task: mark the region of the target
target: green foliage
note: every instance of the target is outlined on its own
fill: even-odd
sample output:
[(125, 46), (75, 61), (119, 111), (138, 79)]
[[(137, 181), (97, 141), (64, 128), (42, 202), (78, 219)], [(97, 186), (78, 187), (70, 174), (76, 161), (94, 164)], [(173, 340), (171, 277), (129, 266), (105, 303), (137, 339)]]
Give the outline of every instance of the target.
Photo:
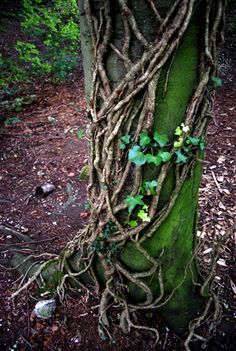
[(129, 205), (128, 208), (128, 213), (131, 214), (134, 209), (137, 205), (145, 205), (144, 201), (143, 200), (142, 201), (143, 197), (142, 195), (138, 195), (134, 197), (135, 196), (128, 195), (125, 200), (125, 202)]
[(146, 211), (143, 209), (139, 211), (137, 215), (143, 222), (150, 222), (151, 220), (151, 219), (148, 215), (147, 211)]
[(151, 139), (146, 132), (141, 132), (140, 134), (140, 138), (139, 143), (141, 147), (144, 147), (150, 144), (151, 140)]
[(120, 149), (123, 150), (124, 150), (129, 143), (130, 143), (131, 139), (131, 135), (125, 135), (120, 138), (121, 142), (119, 146)]
[(181, 163), (186, 163), (187, 161), (187, 157), (183, 154), (181, 150), (177, 150), (175, 153), (177, 157), (175, 162), (178, 164)]
[(171, 159), (171, 155), (170, 152), (160, 150), (160, 152), (159, 150), (157, 156), (160, 157), (163, 162), (167, 162)]
[(21, 122), (21, 118), (20, 120), (17, 116), (12, 116), (14, 117), (7, 118), (4, 122), (4, 126), (9, 126), (17, 124)]
[(184, 139), (183, 137), (179, 137), (177, 141), (174, 142), (174, 146), (175, 148), (179, 148), (183, 145)]
[(103, 228), (103, 236), (106, 240), (107, 239), (111, 236), (112, 232), (113, 234), (116, 230), (117, 232), (117, 226), (114, 224), (116, 223), (114, 223), (110, 221), (111, 222), (106, 223)]
[(160, 147), (164, 147), (167, 143), (168, 142), (168, 138), (167, 135), (162, 134), (158, 134), (156, 131), (154, 134), (154, 140), (158, 143)]
[[(144, 196), (140, 195), (135, 196), (128, 195), (125, 200), (126, 204), (127, 202), (129, 206), (128, 209), (128, 213), (131, 214), (136, 206), (141, 206), (141, 208), (137, 213), (137, 219), (139, 219), (143, 221), (144, 222), (149, 222), (152, 220), (151, 219), (148, 214), (148, 205), (142, 200)], [(138, 221), (135, 219), (131, 219), (133, 220), (127, 221), (127, 223), (129, 226), (134, 228), (138, 226)], [(152, 185), (150, 181), (149, 183), (151, 184), (150, 188), (154, 191), (154, 184), (156, 184), (154, 180)]]
[(145, 192), (149, 195), (149, 194), (154, 195), (156, 194), (155, 188), (158, 186), (158, 182), (155, 180), (151, 180), (153, 181), (144, 181), (143, 185), (142, 186), (142, 193), (146, 193)]
[(138, 226), (138, 224), (137, 220), (131, 220), (126, 223), (131, 227), (134, 228)]
[(82, 139), (84, 136), (84, 131), (81, 127), (76, 133), (76, 134), (79, 139)]
[(143, 153), (140, 146), (138, 145), (134, 145), (129, 151), (128, 159), (134, 163), (138, 166), (140, 166), (146, 163), (147, 160), (145, 155)]
[(146, 160), (148, 164), (152, 163), (156, 165), (157, 166), (159, 166), (161, 164), (162, 160), (162, 158), (158, 155), (153, 155), (149, 153), (150, 154), (146, 154)]
[(107, 263), (112, 264), (112, 257), (117, 254), (118, 250), (118, 248), (115, 243), (109, 243), (108, 240), (112, 233), (116, 232), (117, 231), (117, 227), (114, 223), (110, 221), (103, 226), (102, 235), (97, 237), (94, 241), (92, 245), (92, 249), (94, 252), (101, 253), (105, 256), (106, 260)]
[[(198, 149), (203, 150), (205, 146), (203, 139), (189, 135), (190, 131), (190, 127), (183, 123), (175, 129), (175, 135), (179, 138), (168, 145), (168, 138), (166, 135), (155, 132), (153, 138), (149, 136), (146, 132), (141, 132), (139, 136), (139, 146), (137, 143), (131, 147), (128, 154), (128, 159), (138, 166), (141, 166), (145, 164), (153, 164), (158, 167), (163, 163), (169, 162), (174, 155), (173, 161), (177, 164), (185, 164), (189, 158), (193, 156), (193, 151)], [(148, 213), (148, 206), (144, 201), (144, 196), (146, 197), (149, 195), (155, 196), (158, 183), (155, 179), (152, 180), (144, 180), (140, 190), (140, 194), (135, 196), (129, 195), (124, 200), (128, 205), (128, 214), (133, 216), (134, 218), (126, 222), (129, 226), (134, 228), (138, 226), (138, 219), (148, 223), (151, 220)], [(175, 148), (173, 153), (168, 151), (167, 147)], [(133, 211), (137, 206), (139, 206), (138, 212), (134, 215)], [(127, 145), (131, 139), (130, 137), (126, 140), (124, 136), (123, 138)]]
[[(152, 139), (146, 132), (141, 132), (139, 138), (139, 145), (137, 144), (133, 145), (129, 151), (128, 155), (128, 159), (138, 166), (141, 166), (145, 164), (154, 164), (155, 166), (159, 166), (163, 163), (170, 161), (173, 155), (168, 151), (163, 148), (167, 148), (168, 139), (167, 135), (161, 134), (155, 132)], [(179, 138), (173, 142), (174, 149), (179, 149), (175, 152), (176, 156), (175, 163), (186, 163), (188, 158), (193, 155), (191, 151), (194, 147), (198, 147), (201, 151), (205, 148), (204, 142), (201, 138), (191, 137), (189, 134), (189, 126), (187, 126), (183, 123), (175, 129), (175, 135)], [(128, 143), (130, 143), (131, 137), (124, 136), (122, 139), (125, 145), (119, 148), (125, 148)]]
[(23, 36), (26, 40), (18, 40), (14, 45), (17, 55), (17, 60), (1, 56), (0, 54), (0, 68), (8, 72), (4, 77), (4, 73), (0, 80), (0, 84), (10, 81), (15, 81), (28, 80), (35, 76), (50, 76), (53, 81), (63, 80), (67, 78), (69, 74), (78, 64), (78, 51), (80, 44), (80, 36), (78, 6), (76, 0), (56, 0), (52, 2), (48, 2), (37, 0), (23, 0), (23, 9), (21, 14), (20, 12), (21, 23), (20, 23)]
[(213, 85), (215, 89), (220, 88), (223, 84), (222, 79), (216, 76), (212, 76), (211, 79), (213, 83)]
[(80, 172), (79, 178), (80, 180), (84, 180), (88, 177), (90, 169), (89, 165), (84, 165), (86, 166), (83, 166)]
[(180, 136), (181, 136), (183, 132), (181, 128), (179, 127), (181, 126), (177, 126), (177, 127), (175, 131), (175, 135)]

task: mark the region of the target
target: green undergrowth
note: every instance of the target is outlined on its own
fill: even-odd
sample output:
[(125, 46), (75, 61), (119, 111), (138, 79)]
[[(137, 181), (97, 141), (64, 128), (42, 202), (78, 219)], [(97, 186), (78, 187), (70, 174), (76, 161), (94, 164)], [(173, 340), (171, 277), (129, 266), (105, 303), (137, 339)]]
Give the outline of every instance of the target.
[(19, 39), (12, 43), (10, 50), (0, 52), (0, 67), (1, 71), (0, 80), (0, 86), (6, 86), (13, 83), (30, 81), (37, 77), (46, 77), (54, 82), (60, 81), (70, 78), (70, 73), (77, 67), (79, 60), (78, 50), (80, 46), (79, 12), (76, 0), (62, 1), (64, 0), (56, 0), (52, 2), (40, 0), (23, 0), (21, 8), (17, 17), (20, 22), (20, 32)]

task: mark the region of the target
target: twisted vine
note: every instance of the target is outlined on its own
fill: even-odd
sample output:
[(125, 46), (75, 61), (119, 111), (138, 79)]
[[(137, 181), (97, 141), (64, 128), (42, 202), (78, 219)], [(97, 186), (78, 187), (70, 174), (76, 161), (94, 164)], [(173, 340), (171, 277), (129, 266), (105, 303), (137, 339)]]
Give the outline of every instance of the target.
[[(152, 257), (142, 246), (156, 231), (168, 216), (177, 198), (186, 179), (191, 173), (197, 159), (196, 153), (186, 164), (176, 165), (173, 158), (159, 166), (158, 187), (156, 194), (152, 196), (148, 212), (151, 220), (138, 223), (138, 227), (132, 228), (127, 225), (128, 205), (125, 200), (128, 193), (135, 197), (139, 194), (143, 178), (143, 167), (134, 165), (128, 158), (128, 149), (122, 150), (119, 146), (121, 136), (132, 133), (134, 143), (138, 141), (141, 132), (152, 133), (154, 113), (157, 104), (155, 91), (164, 67), (169, 64), (166, 75), (165, 90), (168, 84), (169, 74), (176, 51), (198, 4), (197, 0), (176, 0), (164, 17), (159, 11), (155, 1), (146, 0), (155, 18), (155, 34), (151, 40), (145, 36), (127, 0), (117, 0), (116, 4), (121, 15), (123, 39), (118, 46), (112, 38), (112, 16), (111, 1), (105, 0), (99, 2), (99, 10), (92, 0), (84, 0), (82, 11), (84, 11), (92, 42), (93, 56), (93, 68), (88, 107), (88, 115), (91, 121), (91, 138), (90, 183), (88, 189), (89, 201), (92, 205), (90, 220), (86, 228), (79, 232), (72, 241), (67, 244), (61, 262), (62, 269), (67, 271), (57, 291), (63, 296), (66, 279), (72, 277), (81, 282), (80, 278), (88, 271), (98, 287), (96, 275), (93, 270), (93, 262), (97, 256), (104, 270), (105, 287), (102, 293), (99, 311), (99, 323), (106, 329), (109, 325), (107, 314), (110, 299), (118, 301), (123, 309), (120, 319), (121, 328), (126, 332), (132, 327), (141, 328), (131, 321), (131, 314), (137, 310), (157, 308), (167, 303), (184, 280), (187, 272), (196, 254), (197, 248), (190, 259), (183, 278), (166, 298), (160, 259), (163, 252), (157, 257)], [(198, 80), (182, 121), (197, 138), (204, 137), (207, 123), (211, 111), (213, 95), (209, 88), (212, 76), (216, 70), (215, 66), (217, 51), (216, 35), (222, 28), (224, 0), (210, 0), (205, 2), (204, 41), (204, 48), (199, 65)], [(112, 253), (112, 248), (122, 248), (128, 241), (133, 242), (140, 253), (147, 259), (151, 267), (144, 272), (132, 273), (120, 262), (118, 255)], [(122, 79), (115, 83), (110, 80), (106, 60), (108, 52), (112, 52), (120, 62), (124, 72)], [(127, 287), (121, 288), (127, 280), (133, 283), (145, 293), (145, 300), (141, 303), (133, 304), (128, 302), (125, 293)], [(160, 205), (160, 196), (164, 182), (171, 169), (175, 169), (175, 184), (167, 203)], [(155, 272), (158, 276), (160, 295), (154, 296), (144, 277), (152, 277)], [(191, 331), (186, 343), (186, 349), (196, 328), (208, 312), (212, 302), (210, 299), (203, 314), (191, 324)], [(77, 264), (79, 272), (72, 272), (66, 263), (72, 255), (79, 251)], [(135, 58), (131, 51), (131, 44), (135, 37), (139, 50), (140, 56)], [(104, 228), (110, 223), (114, 224), (113, 230), (104, 240)], [(169, 154), (174, 155), (175, 149), (172, 142), (169, 146)], [(158, 332), (153, 328), (147, 328), (155, 333), (158, 341)]]

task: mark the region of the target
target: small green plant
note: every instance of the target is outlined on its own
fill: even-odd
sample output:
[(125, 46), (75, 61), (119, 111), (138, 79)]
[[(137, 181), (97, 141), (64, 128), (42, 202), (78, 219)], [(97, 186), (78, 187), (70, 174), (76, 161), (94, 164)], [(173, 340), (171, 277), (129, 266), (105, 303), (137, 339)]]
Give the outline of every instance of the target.
[(80, 172), (79, 179), (82, 180), (86, 180), (84, 179), (88, 178), (90, 169), (89, 165), (84, 165), (86, 166), (83, 166)]
[[(146, 132), (141, 132), (139, 136), (139, 143), (132, 146), (129, 150), (128, 155), (128, 159), (133, 162), (137, 166), (141, 166), (147, 164), (154, 164), (155, 166), (159, 166), (163, 163), (167, 163), (172, 159), (177, 164), (185, 164), (189, 158), (193, 156), (193, 151), (199, 149), (203, 151), (205, 147), (204, 140), (201, 138), (190, 136), (190, 128), (182, 122), (181, 126), (177, 126), (175, 132), (176, 140), (170, 143), (167, 135), (161, 134), (155, 132), (153, 136), (148, 135)], [(144, 222), (150, 222), (151, 219), (148, 212), (148, 205), (145, 203), (144, 198), (148, 200), (148, 196), (155, 196), (157, 193), (158, 182), (154, 179), (152, 180), (144, 180), (140, 188), (140, 192), (137, 196), (128, 195), (124, 200), (128, 207), (128, 215), (134, 217), (126, 222), (129, 226), (134, 228), (138, 226), (138, 221), (140, 220)], [(130, 135), (121, 137), (122, 143), (120, 147), (123, 151), (133, 138)], [(171, 147), (171, 152), (167, 150)], [(138, 207), (137, 211), (134, 210)]]
[(153, 181), (144, 181), (141, 188), (141, 193), (143, 194), (152, 195), (156, 195), (156, 190), (154, 189), (158, 186), (158, 182), (155, 180), (151, 180)]
[(119, 145), (119, 148), (122, 150), (124, 150), (126, 147), (131, 141), (131, 135), (125, 135), (120, 138), (121, 142)]
[(81, 127), (76, 133), (76, 134), (79, 139), (82, 139), (84, 136), (84, 131)]
[(86, 203), (84, 206), (85, 210), (89, 210), (91, 208), (91, 204), (90, 203)]
[(217, 89), (221, 87), (222, 87), (223, 83), (221, 78), (216, 76), (212, 76), (211, 79), (213, 83), (214, 88)]
[[(143, 221), (144, 222), (150, 222), (151, 219), (148, 214), (148, 206), (143, 200), (143, 196), (141, 195), (134, 196), (128, 195), (125, 200), (125, 201), (128, 205), (128, 213), (131, 214), (136, 207), (137, 206), (139, 206), (140, 209), (139, 210), (137, 213), (137, 217)], [(127, 222), (128, 225), (132, 227), (136, 227), (138, 224), (137, 220), (133, 220)]]
[(22, 10), (20, 14), (21, 21), (20, 23), (22, 34), (28, 40), (19, 40), (13, 44), (15, 49), (14, 58), (10, 57), (5, 57), (0, 53), (0, 67), (1, 71), (0, 86), (12, 81), (16, 82), (30, 80), (36, 76), (48, 76), (54, 81), (58, 81), (66, 79), (70, 79), (70, 72), (77, 67), (79, 59), (78, 50), (80, 46), (80, 34), (78, 8), (76, 0), (56, 0), (46, 3), (42, 0), (22, 0)]
[(117, 253), (119, 249), (118, 248), (115, 243), (112, 243), (108, 242), (108, 240), (112, 234), (116, 232), (117, 231), (117, 227), (114, 223), (110, 221), (103, 226), (102, 235), (96, 238), (93, 243), (92, 245), (92, 249), (94, 252), (101, 253), (104, 255), (107, 263), (112, 264), (112, 259)]
[(22, 122), (21, 119), (20, 119), (16, 116), (12, 116), (14, 117), (11, 117), (5, 120), (4, 122), (4, 126), (11, 126), (19, 123)]
[(125, 201), (128, 205), (128, 213), (131, 214), (134, 209), (137, 205), (145, 205), (144, 201), (143, 200), (142, 201), (143, 197), (142, 195), (138, 195), (134, 197), (135, 196), (128, 195), (125, 200)]

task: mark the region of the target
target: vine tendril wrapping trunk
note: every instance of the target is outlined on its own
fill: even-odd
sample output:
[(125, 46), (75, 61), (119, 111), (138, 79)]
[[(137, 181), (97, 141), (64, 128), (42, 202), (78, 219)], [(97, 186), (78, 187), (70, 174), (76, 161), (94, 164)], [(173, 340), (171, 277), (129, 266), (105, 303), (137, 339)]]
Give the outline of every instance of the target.
[(109, 325), (108, 306), (111, 300), (117, 301), (123, 306), (120, 321), (122, 329), (126, 332), (133, 326), (139, 328), (131, 319), (133, 311), (147, 309), (156, 309), (179, 335), (187, 330), (189, 322), (196, 313), (202, 312), (205, 317), (209, 311), (209, 303), (204, 299), (211, 282), (201, 291), (202, 281), (196, 265), (196, 233), (198, 189), (201, 176), (204, 141), (207, 123), (211, 113), (216, 67), (217, 46), (221, 40), (224, 15), (225, 1), (165, 0), (161, 1), (147, 0), (80, 0), (81, 34), (85, 79), (85, 89), (91, 129), (90, 182), (88, 189), (91, 216), (88, 225), (67, 245), (61, 260), (61, 268), (65, 273), (60, 285), (59, 293), (63, 294), (66, 278), (72, 278), (84, 283), (88, 280), (101, 288), (102, 294), (99, 312), (101, 326), (106, 329)]

